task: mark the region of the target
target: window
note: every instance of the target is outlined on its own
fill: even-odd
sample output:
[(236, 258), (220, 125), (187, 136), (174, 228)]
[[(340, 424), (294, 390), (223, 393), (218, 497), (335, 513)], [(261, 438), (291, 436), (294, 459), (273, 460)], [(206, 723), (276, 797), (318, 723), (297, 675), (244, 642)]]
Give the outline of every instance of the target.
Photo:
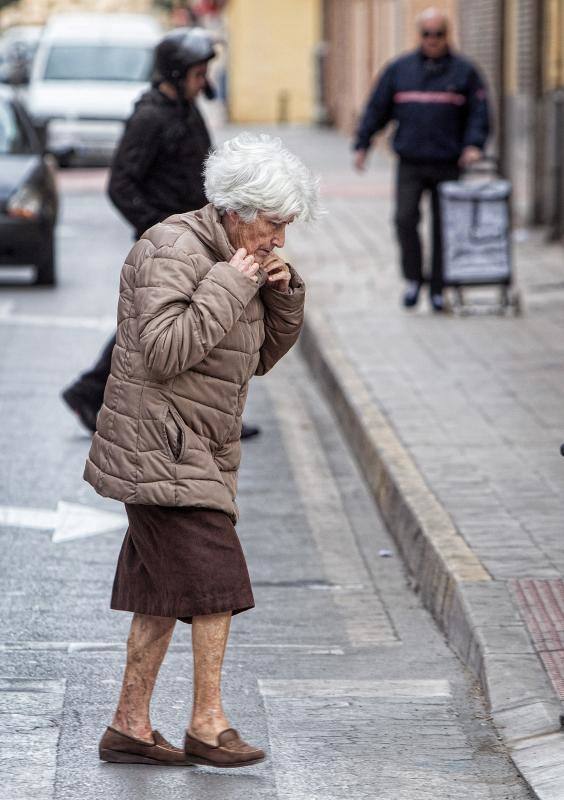
[(102, 81), (142, 82), (150, 80), (153, 61), (153, 50), (149, 48), (133, 46), (83, 45), (57, 45), (50, 49), (43, 80)]

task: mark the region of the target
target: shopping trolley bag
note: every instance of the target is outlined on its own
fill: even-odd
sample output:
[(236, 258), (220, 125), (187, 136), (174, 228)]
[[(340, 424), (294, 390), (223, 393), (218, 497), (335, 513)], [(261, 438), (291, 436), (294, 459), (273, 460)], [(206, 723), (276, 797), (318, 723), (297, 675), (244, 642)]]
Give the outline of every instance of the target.
[(464, 286), (487, 284), (511, 284), (510, 206), (511, 185), (509, 181), (496, 177), (470, 180), (450, 181), (440, 184), (439, 188), (443, 253), (443, 272), (445, 285)]

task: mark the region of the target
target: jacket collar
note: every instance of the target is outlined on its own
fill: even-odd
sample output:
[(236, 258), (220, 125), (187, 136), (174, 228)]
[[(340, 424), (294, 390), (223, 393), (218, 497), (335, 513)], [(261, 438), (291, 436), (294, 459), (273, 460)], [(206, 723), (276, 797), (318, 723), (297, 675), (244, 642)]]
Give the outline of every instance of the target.
[(181, 215), (182, 221), (189, 226), (200, 240), (219, 260), (229, 262), (236, 251), (229, 241), (225, 230), (221, 222), (221, 218), (217, 209), (214, 205), (210, 203), (197, 211), (188, 213)]
[(435, 59), (425, 55), (421, 47), (419, 47), (416, 52), (417, 52), (421, 60), (425, 62), (430, 62), (434, 64), (439, 65), (443, 64), (449, 61), (452, 57), (452, 52), (449, 46), (448, 50), (443, 55)]

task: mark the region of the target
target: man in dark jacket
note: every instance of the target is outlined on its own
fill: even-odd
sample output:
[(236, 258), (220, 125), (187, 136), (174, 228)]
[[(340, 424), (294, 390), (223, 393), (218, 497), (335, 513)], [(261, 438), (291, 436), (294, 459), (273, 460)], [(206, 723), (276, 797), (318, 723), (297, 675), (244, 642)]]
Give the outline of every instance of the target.
[[(211, 146), (208, 130), (195, 102), (201, 91), (212, 97), (213, 93), (207, 78), (208, 63), (215, 55), (212, 39), (205, 30), (197, 28), (181, 28), (168, 33), (155, 49), (155, 76), (152, 87), (138, 101), (114, 156), (108, 191), (113, 203), (133, 227), (137, 239), (149, 228), (173, 214), (199, 209), (207, 204), (203, 186), (203, 165)], [(115, 340), (115, 334), (106, 345), (97, 363), (63, 392), (62, 397), (89, 430), (95, 431), (97, 414), (102, 405), (105, 385), (110, 372), (111, 358)], [(252, 435), (259, 430), (247, 426), (242, 435)]]
[(355, 143), (355, 165), (358, 170), (364, 169), (372, 137), (393, 119), (397, 124), (392, 146), (399, 156), (395, 221), (400, 249), (403, 274), (408, 284), (402, 301), (407, 308), (416, 306), (423, 281), (422, 247), (418, 231), (421, 196), (426, 191), (430, 191), (433, 223), (432, 233), (433, 247), (430, 283), (431, 303), (435, 311), (443, 311), (442, 289), (443, 285), (438, 186), (440, 182), (458, 179), (461, 168), (467, 167), (480, 158), (489, 132), (489, 114), (484, 84), (476, 68), (466, 59), (451, 51), (448, 40), (448, 19), (441, 11), (430, 8), (418, 17), (420, 48), (395, 60), (382, 73), (367, 104), (357, 132)]
[[(166, 74), (167, 80), (162, 80), (142, 96), (135, 106), (113, 160), (108, 192), (113, 203), (134, 228), (138, 238), (148, 229), (172, 214), (199, 209), (208, 203), (204, 194), (202, 173), (204, 161), (211, 147), (211, 140), (204, 121), (194, 101), (199, 93), (208, 89), (207, 76), (207, 61), (214, 56), (213, 46), (206, 34), (202, 36), (202, 53), (194, 53), (193, 41), (199, 29), (189, 29), (185, 36), (188, 43), (184, 48), (186, 55), (178, 57), (185, 59), (187, 72), (180, 76), (182, 84), (177, 87), (177, 73), (184, 71), (179, 64), (177, 70), (167, 50), (164, 55), (158, 50), (169, 43), (170, 35), (157, 47), (156, 66), (159, 78)], [(205, 61), (189, 65), (190, 59), (205, 56)]]

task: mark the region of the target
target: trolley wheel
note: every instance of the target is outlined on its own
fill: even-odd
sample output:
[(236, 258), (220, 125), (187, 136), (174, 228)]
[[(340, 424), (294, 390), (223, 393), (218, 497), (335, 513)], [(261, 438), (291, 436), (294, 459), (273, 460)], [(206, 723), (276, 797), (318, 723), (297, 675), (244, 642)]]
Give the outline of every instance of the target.
[(500, 286), (500, 294), (499, 313), (502, 314), (506, 313), (511, 304), (510, 301), (509, 288), (506, 284)]
[(502, 314), (512, 310), (515, 316), (519, 316), (522, 312), (521, 298), (518, 290), (512, 288), (510, 284), (500, 286), (500, 304), (499, 313)]
[(462, 287), (458, 286), (454, 286), (452, 290), (454, 295), (454, 302), (452, 308), (453, 311), (462, 313), (464, 308), (464, 295)]
[(523, 312), (523, 308), (521, 294), (517, 289), (511, 289), (509, 296), (509, 301), (515, 315), (516, 316), (521, 316)]

